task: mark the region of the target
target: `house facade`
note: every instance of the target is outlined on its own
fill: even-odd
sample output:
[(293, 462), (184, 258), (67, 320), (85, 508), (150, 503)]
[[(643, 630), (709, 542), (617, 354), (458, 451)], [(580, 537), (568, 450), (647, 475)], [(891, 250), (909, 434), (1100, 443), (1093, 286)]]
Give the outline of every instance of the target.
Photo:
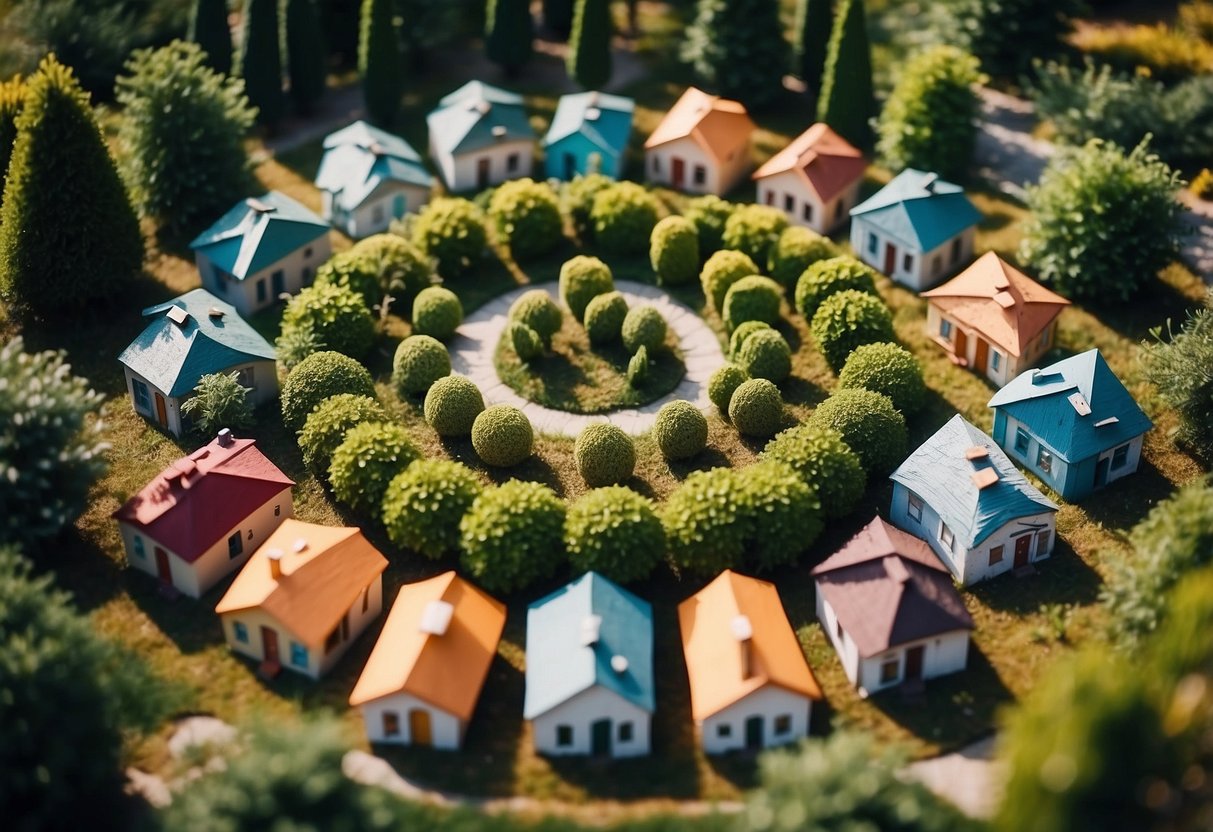
[(548, 178), (566, 181), (595, 172), (616, 180), (620, 177), (632, 124), (634, 103), (631, 99), (597, 92), (587, 92), (561, 96), (548, 132), (542, 142), (545, 152), (545, 173)]
[(472, 81), (441, 99), (439, 106), (427, 116), (430, 156), (450, 192), (478, 191), (508, 180), (531, 176), (534, 162), (535, 135), (526, 113), (521, 96), (477, 81)]
[(751, 168), (750, 143), (755, 126), (740, 102), (720, 98), (690, 86), (684, 93), (645, 142), (645, 174), (648, 181), (690, 193), (723, 195), (742, 180)]
[(760, 167), (753, 175), (757, 189), (757, 202), (778, 208), (786, 214), (791, 224), (805, 227), (824, 235), (847, 221), (851, 207), (855, 206), (867, 163), (861, 152), (823, 123), (816, 123)]

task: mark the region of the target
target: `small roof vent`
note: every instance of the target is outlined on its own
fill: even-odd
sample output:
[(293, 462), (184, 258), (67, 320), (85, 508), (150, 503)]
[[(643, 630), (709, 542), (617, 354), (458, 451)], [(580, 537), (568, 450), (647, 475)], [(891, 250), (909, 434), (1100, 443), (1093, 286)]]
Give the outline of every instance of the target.
[(1111, 416), (1100, 420), (1095, 423), (1096, 428), (1104, 427), (1116, 424), (1120, 421), (1117, 416)]
[(373, 141), (369, 144), (368, 149), (373, 155), (380, 156), (385, 154), (385, 148), (377, 141)]
[(1080, 392), (1076, 392), (1066, 397), (1079, 416), (1085, 417), (1091, 413), (1091, 409), (1089, 404)]
[(983, 490), (999, 481), (999, 475), (996, 469), (992, 467), (987, 467), (973, 472), (969, 477), (978, 490)]
[(929, 193), (934, 193), (939, 179), (938, 175), (934, 173), (928, 173), (924, 178), (922, 182), (922, 186), (925, 191)]
[(1040, 369), (1033, 369), (1031, 378), (1032, 384), (1049, 384), (1062, 378), (1062, 373), (1050, 372)]
[(974, 461), (988, 458), (989, 454), (988, 448), (982, 445), (975, 445), (967, 448), (964, 455), (967, 460)]
[(628, 660), (624, 655), (616, 654), (611, 657), (610, 663), (612, 670), (617, 674), (621, 675), (628, 671), (629, 664)]
[(598, 107), (589, 107), (585, 112), (585, 121), (596, 121), (601, 117), (602, 113)]
[(188, 322), (190, 317), (188, 312), (180, 306), (172, 305), (166, 310), (166, 317), (175, 324), (180, 327), (184, 327)]
[(1007, 309), (1012, 307), (1015, 305), (1016, 301), (1013, 295), (1007, 291), (1001, 290), (994, 295), (993, 300), (1002, 308)]
[(734, 639), (740, 642), (744, 642), (752, 639), (753, 635), (752, 623), (748, 616), (741, 614), (732, 618), (730, 622), (730, 630)]
[(233, 442), (233, 437), (230, 429), (224, 428), (217, 432), (217, 441), (220, 446), (225, 447), (231, 446)]
[(224, 316), (225, 312), (224, 310), (216, 306), (211, 306), (208, 311), (209, 317), (216, 319), (220, 319)]
[(491, 130), (492, 136), (496, 139), (500, 139), (505, 137), (507, 132), (506, 127), (502, 125), (494, 125)]
[(598, 643), (600, 636), (600, 631), (602, 620), (601, 616), (595, 615), (589, 615), (582, 620), (580, 630), (580, 642), (582, 646), (590, 647)]
[(470, 109), (482, 115), (484, 115), (490, 112), (492, 105), (488, 100), (481, 99), (472, 103)]
[(257, 198), (248, 198), (247, 203), (250, 209), (257, 213), (262, 214), (272, 213), (276, 211), (276, 207), (269, 204)]
[(445, 601), (436, 599), (427, 603), (422, 613), (419, 628), (421, 632), (437, 636), (445, 635), (448, 629), (453, 616), (454, 609), (453, 605)]
[(304, 538), (299, 538), (294, 541), (292, 545), (292, 551), (298, 554), (305, 552), (308, 548), (308, 543)]

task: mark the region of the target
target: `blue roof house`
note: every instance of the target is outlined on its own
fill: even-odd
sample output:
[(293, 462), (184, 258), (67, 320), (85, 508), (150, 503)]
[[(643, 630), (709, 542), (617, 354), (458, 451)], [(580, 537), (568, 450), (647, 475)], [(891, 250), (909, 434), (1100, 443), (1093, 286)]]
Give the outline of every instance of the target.
[(142, 315), (151, 320), (143, 331), (119, 356), (135, 411), (175, 436), (180, 436), (188, 425), (181, 419), (180, 404), (191, 395), (200, 378), (206, 374), (238, 372), (241, 385), (252, 389), (248, 395), (255, 406), (276, 398), (278, 390), (275, 351), (269, 343), (238, 315), (234, 307), (200, 287), (170, 301), (144, 309)]
[(976, 227), (983, 216), (958, 186), (940, 179), (936, 174), (907, 168), (893, 178), (885, 187), (852, 209), (851, 244), (863, 261), (892, 279), (918, 291), (927, 289), (968, 262), (972, 255)]
[(324, 152), (315, 182), (322, 195), (322, 216), (351, 237), (357, 239), (387, 231), (392, 220), (417, 210), (428, 201), (434, 180), (423, 164), (421, 157), (404, 139), (376, 128), (360, 120), (327, 136), (323, 144)]
[(283, 294), (294, 294), (312, 281), (317, 267), (332, 255), (328, 223), (299, 202), (275, 190), (263, 195), (242, 200), (191, 242), (203, 286), (234, 306), (240, 314), (246, 316), (276, 303)]
[(925, 541), (962, 585), (969, 585), (1050, 556), (1055, 540), (1055, 517), (1058, 507), (1025, 478), (991, 438), (957, 414), (913, 452), (891, 475), (894, 485), (889, 519), (893, 525)]
[(1040, 369), (1023, 372), (995, 394), (988, 404), (995, 410), (994, 438), (1004, 450), (1067, 500), (1077, 500), (1138, 469), (1144, 435), (1153, 425), (1095, 348)]
[(625, 757), (650, 753), (650, 722), (656, 706), (653, 660), (653, 618), (651, 605), (596, 573), (590, 571), (560, 589), (528, 606), (527, 625), (524, 717), (532, 722), (535, 750), (546, 755), (587, 755)]
[(566, 180), (595, 171), (616, 180), (622, 172), (624, 156), (632, 126), (634, 103), (631, 99), (597, 92), (586, 92), (561, 96), (550, 127), (543, 141), (547, 177)]
[(536, 136), (525, 111), (521, 96), (478, 81), (471, 81), (440, 100), (439, 106), (427, 116), (430, 158), (439, 170), (448, 190), (454, 192), (479, 190), (508, 180), (531, 176)]

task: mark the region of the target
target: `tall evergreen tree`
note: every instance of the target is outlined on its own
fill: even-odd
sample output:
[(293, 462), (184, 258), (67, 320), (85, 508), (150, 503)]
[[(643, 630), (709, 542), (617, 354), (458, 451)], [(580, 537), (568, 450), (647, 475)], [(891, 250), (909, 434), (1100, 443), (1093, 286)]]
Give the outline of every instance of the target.
[(487, 0), (486, 15), (485, 46), (487, 57), (502, 68), (507, 76), (514, 78), (533, 55), (533, 25), (528, 0)]
[(820, 93), (827, 53), (833, 25), (833, 0), (797, 0), (794, 51), (794, 70), (815, 96)]
[(279, 37), (278, 0), (246, 0), (244, 8), (244, 30), (238, 62), (239, 74), (244, 79), (246, 91), (250, 101), (258, 110), (258, 121), (272, 128), (281, 118), (285, 109), (282, 81), (282, 68)]
[(739, 99), (752, 108), (760, 108), (773, 102), (782, 91), (782, 78), (786, 68), (787, 46), (780, 21), (778, 0), (699, 0), (695, 21), (688, 30), (682, 56), (691, 64), (705, 86), (724, 96)]
[(306, 115), (311, 112), (315, 104), (325, 93), (327, 56), (315, 0), (286, 0), (285, 13), (285, 35), (290, 92), (296, 111)]
[(16, 121), (23, 107), (25, 94), (24, 83), (20, 76), (15, 76), (11, 79), (0, 83), (0, 205), (2, 205), (4, 184), (17, 132)]
[(545, 27), (563, 38), (568, 38), (572, 30), (575, 13), (576, 0), (542, 0), (542, 14)]
[(110, 156), (84, 92), (70, 70), (48, 55), (27, 82), (24, 108), (16, 121), (17, 132), (0, 217), (0, 296), (41, 313), (64, 307), (80, 307), (96, 299), (113, 298), (116, 289), (141, 269), (144, 251), (140, 227), (114, 162)]
[(566, 65), (569, 76), (587, 90), (601, 89), (609, 80), (612, 70), (610, 43), (612, 28), (609, 0), (577, 0)]
[(871, 122), (877, 111), (873, 88), (870, 47), (866, 29), (866, 19), (863, 0), (841, 0), (835, 16), (818, 104), (818, 119), (828, 124), (850, 142), (863, 149), (871, 149), (873, 142)]
[(232, 53), (233, 49), (230, 29), (228, 23), (228, 13), (227, 0), (195, 0), (191, 13), (187, 35), (187, 40), (198, 44), (206, 55), (208, 65), (220, 73), (230, 74), (232, 66)]
[(402, 76), (403, 64), (399, 38), (395, 28), (393, 10), (393, 0), (364, 0), (362, 10), (361, 33), (359, 49), (359, 69), (362, 81), (365, 104), (372, 121), (384, 126), (390, 126), (396, 117), (402, 93)]

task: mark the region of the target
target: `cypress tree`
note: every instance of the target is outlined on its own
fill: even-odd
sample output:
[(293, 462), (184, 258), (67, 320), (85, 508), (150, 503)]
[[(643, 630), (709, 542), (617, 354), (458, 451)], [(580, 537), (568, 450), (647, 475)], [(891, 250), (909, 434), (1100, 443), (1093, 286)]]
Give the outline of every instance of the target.
[(487, 57), (502, 68), (507, 76), (514, 77), (533, 55), (533, 26), (528, 0), (488, 0), (486, 10), (485, 48)]
[(562, 38), (568, 38), (572, 30), (575, 11), (576, 0), (542, 0), (542, 14), (545, 27)]
[(747, 106), (758, 108), (771, 104), (782, 91), (782, 77), (786, 67), (787, 47), (779, 17), (779, 0), (699, 0), (695, 21), (689, 29), (683, 47), (683, 58), (689, 62), (706, 87), (722, 95), (742, 100)]
[(610, 42), (612, 27), (608, 0), (577, 0), (572, 32), (569, 43), (569, 50), (566, 66), (569, 76), (587, 90), (600, 89), (609, 81), (612, 69)]
[(244, 79), (246, 91), (251, 104), (258, 108), (258, 118), (260, 123), (273, 127), (282, 117), (285, 107), (282, 85), (282, 69), (279, 40), (279, 28), (277, 0), (246, 0), (244, 10), (244, 33), (239, 56), (239, 74)]
[(297, 111), (304, 114), (310, 113), (325, 91), (327, 55), (314, 0), (287, 0), (285, 10), (285, 35), (291, 98)]
[(362, 81), (365, 104), (372, 121), (385, 126), (390, 125), (396, 117), (402, 93), (402, 58), (399, 39), (394, 26), (392, 0), (363, 0), (359, 54), (359, 69)]
[(853, 144), (862, 149), (871, 149), (873, 142), (871, 121), (877, 113), (873, 89), (870, 47), (867, 35), (863, 0), (841, 0), (834, 21), (818, 103), (818, 120), (826, 123)]
[(17, 131), (0, 218), (0, 296), (41, 313), (65, 306), (82, 306), (95, 299), (108, 298), (141, 268), (144, 253), (142, 233), (125, 189), (92, 113), (87, 97), (72, 73), (52, 56), (45, 57), (26, 84), (25, 106), (16, 121)]
[(230, 74), (232, 66), (232, 42), (228, 19), (227, 0), (195, 0), (190, 17), (187, 38), (190, 42), (197, 43), (207, 55), (207, 64), (216, 71), (225, 74)]
[(24, 103), (25, 89), (21, 78), (18, 74), (8, 81), (0, 83), (0, 206), (3, 202), (4, 183), (17, 132), (16, 127), (16, 120), (22, 109)]
[(816, 96), (820, 91), (833, 21), (833, 0), (797, 0), (794, 53), (794, 70)]

